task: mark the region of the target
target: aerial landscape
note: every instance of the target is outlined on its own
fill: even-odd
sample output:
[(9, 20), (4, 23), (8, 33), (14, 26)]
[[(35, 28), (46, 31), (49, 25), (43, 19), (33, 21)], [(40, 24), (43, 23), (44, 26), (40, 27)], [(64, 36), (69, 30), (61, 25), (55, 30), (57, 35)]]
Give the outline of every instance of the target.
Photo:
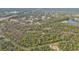
[(0, 51), (79, 51), (79, 8), (0, 8)]

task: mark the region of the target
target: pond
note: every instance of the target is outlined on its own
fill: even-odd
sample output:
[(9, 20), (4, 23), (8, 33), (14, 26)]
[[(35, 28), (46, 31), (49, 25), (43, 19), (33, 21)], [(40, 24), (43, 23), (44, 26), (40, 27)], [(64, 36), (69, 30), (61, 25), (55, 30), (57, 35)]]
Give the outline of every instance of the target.
[(79, 24), (79, 22), (77, 22), (77, 21), (73, 19), (69, 19), (68, 22), (68, 23), (73, 24)]

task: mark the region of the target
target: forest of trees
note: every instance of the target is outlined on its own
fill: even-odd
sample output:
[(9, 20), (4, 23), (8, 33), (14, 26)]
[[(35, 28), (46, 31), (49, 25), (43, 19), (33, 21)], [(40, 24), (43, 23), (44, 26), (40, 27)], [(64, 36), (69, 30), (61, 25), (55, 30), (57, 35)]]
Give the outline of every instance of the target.
[[(59, 50), (66, 51), (79, 50), (79, 27), (63, 23), (62, 22), (62, 21), (67, 20), (70, 18), (74, 18), (73, 14), (57, 13), (35, 13), (29, 14), (27, 13), (23, 14), (25, 13), (21, 14), (23, 13), (19, 14), (16, 14), (16, 16), (8, 19), (6, 20), (4, 20), (0, 21), (0, 23), (1, 29), (0, 29), (2, 32), (3, 37), (0, 37), (0, 50), (9, 51), (52, 51), (56, 50), (57, 47)], [(15, 20), (17, 21), (14, 21)], [(51, 46), (53, 47), (50, 47)]]

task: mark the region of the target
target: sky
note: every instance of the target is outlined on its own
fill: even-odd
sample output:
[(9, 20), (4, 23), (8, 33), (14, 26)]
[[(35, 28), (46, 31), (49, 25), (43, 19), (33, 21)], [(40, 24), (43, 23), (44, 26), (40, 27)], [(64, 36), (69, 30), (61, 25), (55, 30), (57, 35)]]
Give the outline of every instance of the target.
[(79, 0), (0, 0), (0, 8), (78, 8), (79, 6)]

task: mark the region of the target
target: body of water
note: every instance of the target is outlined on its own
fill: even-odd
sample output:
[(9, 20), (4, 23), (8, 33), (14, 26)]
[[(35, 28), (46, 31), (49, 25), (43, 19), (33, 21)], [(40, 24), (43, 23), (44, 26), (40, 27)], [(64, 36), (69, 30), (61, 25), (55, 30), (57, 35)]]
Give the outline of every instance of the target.
[(79, 25), (79, 21), (78, 23), (77, 21), (73, 19), (69, 19), (68, 22), (68, 24), (77, 25)]

